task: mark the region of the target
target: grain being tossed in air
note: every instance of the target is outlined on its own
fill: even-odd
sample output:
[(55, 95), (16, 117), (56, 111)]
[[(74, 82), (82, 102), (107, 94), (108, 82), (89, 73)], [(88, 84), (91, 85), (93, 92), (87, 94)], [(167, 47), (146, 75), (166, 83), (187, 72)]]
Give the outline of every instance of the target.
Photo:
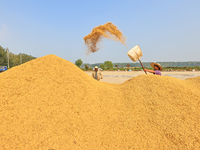
[(13, 68), (5, 72), (0, 74), (1, 85), (0, 90), (1, 95), (0, 100), (0, 149), (3, 150), (41, 150), (47, 150), (52, 149), (56, 150), (75, 149), (114, 149), (112, 150), (121, 149), (150, 149), (154, 150), (167, 149), (200, 149), (200, 92), (199, 88), (200, 82), (199, 78), (194, 78), (190, 80), (181, 80), (171, 77), (151, 75), (143, 75), (135, 77), (121, 84), (111, 84), (97, 81), (82, 71), (72, 63), (54, 55), (47, 55)]
[(108, 38), (112, 40), (119, 41), (123, 44), (125, 45), (125, 41), (126, 39), (122, 34), (122, 32), (116, 27), (118, 26), (116, 26), (110, 22), (107, 23), (103, 25), (100, 25), (92, 29), (92, 32), (88, 35), (84, 37), (84, 39), (85, 43), (88, 48), (87, 54), (88, 52), (88, 54), (92, 52), (93, 53), (99, 50), (100, 48), (100, 42), (102, 39), (103, 38)]

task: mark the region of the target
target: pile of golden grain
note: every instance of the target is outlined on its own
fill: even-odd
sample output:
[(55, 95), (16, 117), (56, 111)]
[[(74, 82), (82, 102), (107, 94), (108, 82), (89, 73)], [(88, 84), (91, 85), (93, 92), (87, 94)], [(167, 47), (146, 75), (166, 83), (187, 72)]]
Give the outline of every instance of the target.
[(53, 55), (49, 55), (31, 61), (0, 74), (0, 81), (1, 85), (0, 90), (0, 150), (35, 150), (39, 149), (44, 150), (53, 149), (57, 150), (76, 149), (114, 149), (125, 149), (150, 149), (154, 150), (167, 149), (200, 149), (200, 78), (195, 78), (185, 81), (170, 77), (150, 75), (143, 75), (135, 77), (122, 84), (110, 84), (96, 81), (77, 67), (72, 63)]
[(107, 23), (103, 25), (100, 25), (92, 29), (92, 32), (88, 35), (84, 37), (84, 40), (87, 47), (88, 47), (88, 51), (87, 52), (88, 54), (92, 52), (93, 53), (99, 50), (100, 42), (104, 36), (104, 38), (106, 38), (113, 39), (111, 40), (119, 41), (123, 44), (125, 44), (125, 42), (126, 38), (122, 35), (121, 31), (117, 29), (117, 26), (116, 26), (110, 22)]

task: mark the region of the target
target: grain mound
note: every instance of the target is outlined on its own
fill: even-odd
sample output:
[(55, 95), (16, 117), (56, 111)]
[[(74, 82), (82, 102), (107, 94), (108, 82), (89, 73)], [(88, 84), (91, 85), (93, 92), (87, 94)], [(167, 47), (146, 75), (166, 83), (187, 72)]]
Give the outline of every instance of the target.
[(88, 35), (84, 37), (85, 44), (87, 45), (88, 49), (87, 54), (91, 53), (91, 52), (93, 53), (99, 50), (100, 48), (99, 49), (100, 42), (104, 36), (104, 38), (106, 38), (113, 39), (111, 40), (119, 41), (123, 44), (125, 44), (125, 42), (126, 38), (122, 35), (121, 31), (117, 29), (117, 26), (116, 26), (110, 22), (107, 23), (103, 25), (100, 25), (92, 29), (92, 32)]
[[(110, 84), (96, 81), (77, 67), (72, 63), (53, 55), (49, 55), (31, 61), (0, 74), (1, 86), (0, 91), (1, 95), (0, 100), (0, 149), (10, 150), (13, 149), (53, 149), (57, 150), (68, 149), (164, 149), (199, 149), (200, 145), (200, 126), (199, 122), (200, 110), (200, 91), (198, 87), (200, 80), (196, 82), (188, 80), (185, 81), (170, 77), (150, 75), (144, 75), (135, 77), (121, 84)], [(197, 78), (192, 79), (197, 81)]]

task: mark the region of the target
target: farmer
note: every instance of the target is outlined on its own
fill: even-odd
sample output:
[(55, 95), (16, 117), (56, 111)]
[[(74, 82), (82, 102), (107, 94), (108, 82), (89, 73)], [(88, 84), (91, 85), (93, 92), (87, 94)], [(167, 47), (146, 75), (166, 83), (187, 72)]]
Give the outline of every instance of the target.
[(98, 66), (95, 66), (95, 69), (93, 73), (92, 72), (92, 77), (97, 80), (100, 81), (98, 80), (103, 79), (103, 77), (102, 73), (98, 70)]
[(151, 63), (150, 65), (155, 69), (153, 70), (144, 69), (144, 71), (146, 71), (157, 75), (161, 75), (161, 72), (163, 69), (159, 63)]

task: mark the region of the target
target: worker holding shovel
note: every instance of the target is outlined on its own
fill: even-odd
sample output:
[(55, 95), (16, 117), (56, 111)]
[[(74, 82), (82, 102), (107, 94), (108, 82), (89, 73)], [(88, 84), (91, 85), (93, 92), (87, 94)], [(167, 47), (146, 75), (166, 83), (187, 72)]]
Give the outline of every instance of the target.
[(159, 63), (151, 63), (150, 65), (155, 69), (153, 70), (144, 69), (144, 71), (152, 73), (156, 75), (161, 75), (161, 72), (163, 69)]
[(141, 50), (139, 46), (137, 45), (131, 49), (127, 54), (130, 58), (131, 60), (135, 62), (139, 60), (140, 63), (145, 73), (147, 74), (147, 72), (149, 72), (157, 75), (161, 75), (161, 72), (159, 72), (163, 70), (163, 69), (159, 63), (151, 63), (151, 65), (154, 69), (155, 70), (151, 70), (145, 69), (140, 59), (143, 55)]

